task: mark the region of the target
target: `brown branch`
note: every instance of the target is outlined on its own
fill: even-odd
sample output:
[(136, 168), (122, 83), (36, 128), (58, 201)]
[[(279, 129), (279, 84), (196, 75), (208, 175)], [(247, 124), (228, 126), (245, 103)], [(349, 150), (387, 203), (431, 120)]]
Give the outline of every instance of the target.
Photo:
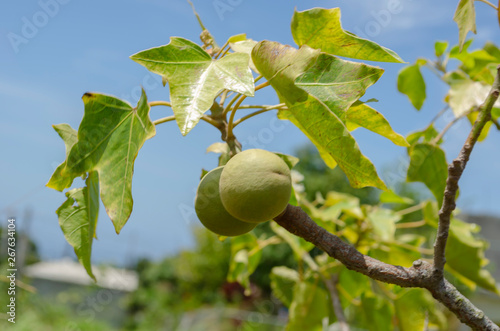
[(284, 212), (274, 219), (278, 224), (290, 232), (305, 239), (324, 251), (330, 256), (342, 262), (347, 268), (361, 273), (373, 279), (405, 287), (416, 287), (425, 288), (430, 291), (434, 298), (440, 302), (456, 315), (461, 321), (475, 330), (489, 330), (500, 331), (500, 327), (496, 326), (482, 311), (477, 308), (452, 285), (445, 278), (436, 283), (434, 276), (432, 264), (419, 260), (415, 261), (412, 267), (408, 268), (391, 265), (364, 255), (338, 237), (319, 226), (299, 207), (288, 205)]
[(497, 69), (497, 75), (490, 91), (485, 101), (479, 108), (479, 115), (472, 128), (458, 156), (448, 167), (448, 176), (442, 206), (439, 212), (439, 222), (437, 235), (434, 247), (434, 264), (436, 280), (443, 279), (444, 266), (446, 262), (445, 253), (447, 239), (449, 231), (451, 214), (456, 206), (455, 200), (458, 189), (458, 182), (464, 170), (474, 146), (487, 122), (491, 120), (491, 109), (499, 96), (500, 90), (500, 65)]

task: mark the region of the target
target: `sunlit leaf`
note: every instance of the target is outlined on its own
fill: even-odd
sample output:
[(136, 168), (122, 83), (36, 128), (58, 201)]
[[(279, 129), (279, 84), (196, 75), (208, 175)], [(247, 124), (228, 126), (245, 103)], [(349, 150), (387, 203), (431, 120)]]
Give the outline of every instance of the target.
[(398, 81), (397, 83), (398, 91), (406, 95), (409, 99), (413, 106), (418, 110), (420, 110), (426, 98), (426, 85), (420, 70), (420, 65), (416, 63), (412, 65), (404, 67), (398, 74)]
[(475, 35), (476, 31), (474, 0), (460, 0), (454, 15), (453, 20), (457, 23), (459, 30), (459, 47), (461, 52), (465, 39), (469, 31), (473, 32)]
[(318, 282), (310, 281), (304, 281), (297, 284), (294, 289), (293, 301), (290, 306), (289, 313), (289, 321), (287, 327), (287, 331), (304, 331), (302, 330), (318, 331), (322, 331), (322, 322), (325, 317), (328, 318), (329, 314), (329, 309), (330, 303), (327, 292), (319, 286)]
[(426, 143), (419, 143), (412, 147), (410, 151), (410, 163), (407, 174), (407, 180), (410, 182), (421, 182), (425, 184), (434, 195), (440, 207), (443, 201), (444, 191), (446, 184), (446, 180), (448, 176), (448, 167), (444, 151), (439, 146)]
[(257, 43), (257, 41), (250, 39), (244, 39), (246, 40), (235, 41), (231, 41), (230, 44), (231, 49), (235, 52), (244, 53), (249, 55), (249, 65), (252, 70), (257, 73), (259, 73), (259, 72), (254, 63), (251, 57), (251, 53), (253, 48)]
[(367, 216), (367, 220), (369, 221), (373, 228), (374, 233), (380, 240), (388, 242), (393, 241), (396, 229), (396, 223), (400, 221), (401, 217), (394, 211), (389, 209), (384, 208), (374, 207), (374, 209), (369, 212)]
[(293, 296), (294, 288), (295, 284), (299, 282), (299, 275), (297, 271), (283, 266), (275, 267), (271, 270), (270, 278), (271, 282), (270, 284), (274, 296), (280, 300), (286, 307), (289, 307), (293, 300)]
[(346, 116), (346, 112), (365, 92), (367, 88), (375, 83), (383, 74), (383, 70), (377, 67), (367, 65), (344, 60), (331, 55), (322, 53), (317, 58), (314, 64), (310, 67), (302, 74), (295, 79), (295, 84), (299, 87), (307, 92), (323, 103), (343, 121), (345, 122)]
[[(286, 117), (299, 127), (318, 148), (325, 155), (329, 155), (344, 171), (353, 187), (374, 186), (383, 189), (387, 188), (379, 177), (373, 165), (367, 158), (363, 156), (357, 144), (337, 114), (341, 114), (364, 93), (364, 89), (375, 82), (381, 72), (373, 67), (352, 65), (346, 61), (341, 62), (330, 55), (320, 54), (306, 46), (297, 49), (277, 43), (264, 41), (258, 44), (251, 54), (259, 70), (268, 80), (277, 92), (281, 99), (287, 103), (288, 109)], [(334, 81), (344, 84), (352, 83), (352, 90), (345, 90), (343, 86), (336, 89)], [(311, 72), (323, 73), (326, 78), (315, 81)], [(339, 94), (328, 98), (328, 91), (334, 91)], [(344, 94), (347, 101), (339, 100), (340, 94)], [(349, 72), (342, 72), (342, 63)], [(315, 94), (311, 96), (305, 89)], [(333, 107), (339, 107), (335, 109), (329, 108), (328, 104)], [(326, 162), (331, 164), (331, 160), (327, 159)], [(328, 79), (335, 80), (331, 83)]]
[(392, 62), (404, 63), (404, 61), (393, 51), (381, 46), (374, 42), (364, 39), (344, 30), (341, 25), (341, 15), (340, 8), (326, 9), (318, 8), (315, 8), (300, 12), (295, 11), (291, 24), (292, 34), (294, 39), (298, 46), (307, 45), (313, 48), (320, 49), (324, 52), (340, 56), (357, 59), (373, 61)]
[[(462, 116), (474, 108), (482, 104), (486, 98), (491, 88), (481, 83), (470, 80), (462, 80), (454, 82), (450, 85), (450, 89), (448, 93), (449, 100), (449, 104), (453, 111), (456, 117)], [(498, 101), (495, 105), (499, 104)]]
[(290, 170), (299, 162), (299, 158), (298, 158), (294, 156), (281, 153), (273, 153), (276, 154), (278, 156), (286, 163)]
[(155, 128), (149, 117), (149, 108), (144, 90), (137, 107), (133, 108), (127, 103), (113, 97), (100, 94), (87, 93), (82, 97), (85, 105), (85, 113), (78, 131), (78, 141), (72, 148), (67, 158), (65, 167), (60, 175), (71, 179), (92, 171), (97, 171), (99, 175), (100, 194), (107, 213), (113, 222), (116, 232), (119, 233), (131, 214), (133, 202), (131, 192), (133, 171), (135, 158), (145, 141), (155, 135)]
[(97, 172), (92, 171), (87, 178), (85, 187), (71, 190), (66, 193), (67, 200), (58, 208), (56, 212), (58, 216), (60, 226), (68, 243), (72, 246), (81, 264), (83, 265), (89, 276), (96, 280), (95, 276), (92, 272), (91, 259), (92, 243), (95, 236), (99, 207), (99, 180)]
[(186, 135), (199, 121), (202, 116), (212, 105), (216, 96), (221, 90), (226, 89), (250, 96), (254, 95), (254, 86), (253, 77), (248, 66), (249, 58), (247, 54), (241, 53), (230, 54), (218, 60), (213, 60), (208, 53), (195, 43), (182, 38), (172, 37), (170, 43), (166, 45), (146, 50), (132, 55), (131, 59), (144, 66), (149, 70), (166, 78), (169, 83), (171, 103), (177, 122), (182, 134)]
[[(66, 166), (66, 160), (56, 168), (47, 185), (47, 187), (62, 191), (66, 188), (70, 187), (73, 181), (73, 178), (62, 175), (62, 171)], [(65, 144), (66, 154), (66, 159), (71, 149), (78, 139), (77, 135), (77, 131), (72, 128), (67, 124), (61, 124), (57, 125), (52, 126), (63, 140)]]
[(405, 138), (393, 130), (389, 123), (383, 115), (372, 108), (365, 103), (356, 102), (347, 110), (346, 117), (346, 126), (350, 132), (357, 127), (363, 127), (390, 140), (396, 145), (405, 147), (409, 145)]

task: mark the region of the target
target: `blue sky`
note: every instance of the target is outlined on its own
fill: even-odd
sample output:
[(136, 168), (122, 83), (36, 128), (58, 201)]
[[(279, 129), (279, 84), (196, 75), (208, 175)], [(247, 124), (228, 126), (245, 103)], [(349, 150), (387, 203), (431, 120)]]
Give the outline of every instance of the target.
[[(197, 42), (200, 30), (189, 6), (184, 0), (126, 0), (122, 1), (30, 0), (0, 4), (0, 98), (2, 105), (0, 127), (0, 150), (3, 156), (0, 165), (0, 224), (5, 225), (7, 216), (17, 216), (22, 230), (24, 210), (31, 208), (33, 215), (30, 231), (43, 257), (54, 258), (73, 254), (59, 229), (55, 211), (65, 199), (64, 194), (44, 187), (55, 167), (64, 160), (64, 145), (50, 125), (67, 122), (76, 129), (83, 115), (82, 94), (89, 91), (111, 94), (135, 103), (142, 84), (151, 100), (168, 100), (168, 89), (161, 87), (157, 78), (129, 59), (130, 55), (142, 50), (168, 43), (171, 36), (180, 36)], [(190, 227), (199, 224), (191, 210), (201, 168), (210, 169), (216, 167), (216, 155), (204, 153), (210, 144), (219, 140), (219, 132), (201, 122), (188, 136), (182, 137), (174, 122), (157, 126), (157, 136), (146, 142), (136, 161), (133, 185), (134, 212), (121, 234), (117, 236), (107, 215), (101, 210), (93, 254), (94, 261), (123, 264), (139, 256), (158, 258), (192, 244)], [(457, 1), (399, 0), (400, 13), (386, 16), (380, 14), (390, 6), (387, 1), (307, 1), (193, 0), (206, 26), (222, 45), (230, 35), (246, 32), (254, 40), (268, 39), (294, 45), (289, 26), (294, 8), (301, 10), (313, 7), (341, 8), (344, 29), (366, 36), (395, 51), (409, 63), (420, 57), (432, 57), (434, 40), (449, 40), (452, 45), (458, 42), (458, 29), (452, 19)], [(421, 112), (415, 111), (405, 97), (396, 91), (396, 78), (402, 64), (375, 63), (387, 71), (378, 83), (369, 89), (363, 100), (375, 97), (380, 101), (373, 106), (385, 116), (397, 132), (404, 134), (423, 128), (444, 105), (442, 100), (447, 90), (430, 72), (423, 70), (428, 83), (427, 99)], [(461, 196), (457, 205), (464, 211), (500, 215), (500, 173), (499, 132), (493, 131), (488, 140), (476, 147), (461, 184)], [(290, 154), (307, 141), (303, 134), (287, 122), (277, 123), (273, 112), (239, 125), (235, 133), (246, 148), (256, 147)], [(369, 132), (358, 130), (354, 134), (364, 154), (372, 160), (383, 177), (401, 174), (407, 161), (405, 149)], [(500, 32), (494, 11), (482, 3), (477, 2), (477, 34), (472, 48), (480, 47), (488, 40), (499, 43)], [(445, 147), (449, 161), (456, 156), (469, 130), (468, 123), (460, 123), (446, 134)], [(277, 100), (270, 91), (264, 90), (255, 102), (270, 104)], [(152, 119), (170, 115), (171, 110), (156, 106), (151, 112)], [(24, 38), (21, 43), (12, 43), (13, 33)], [(439, 128), (446, 126), (446, 117), (436, 123)], [(226, 10), (216, 10), (221, 2), (227, 4)]]

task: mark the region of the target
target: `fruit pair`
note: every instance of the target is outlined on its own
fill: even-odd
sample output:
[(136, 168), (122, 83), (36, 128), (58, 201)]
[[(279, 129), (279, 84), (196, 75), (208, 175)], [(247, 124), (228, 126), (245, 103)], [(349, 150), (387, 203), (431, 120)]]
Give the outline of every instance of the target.
[(250, 149), (237, 154), (225, 165), (214, 169), (205, 175), (199, 184), (195, 201), (195, 209), (199, 219), (205, 227), (217, 234), (225, 236), (236, 236), (249, 232), (259, 223), (272, 219), (280, 214), (287, 206), (291, 192), (291, 181), (290, 170), (285, 162), (275, 154), (261, 149)]

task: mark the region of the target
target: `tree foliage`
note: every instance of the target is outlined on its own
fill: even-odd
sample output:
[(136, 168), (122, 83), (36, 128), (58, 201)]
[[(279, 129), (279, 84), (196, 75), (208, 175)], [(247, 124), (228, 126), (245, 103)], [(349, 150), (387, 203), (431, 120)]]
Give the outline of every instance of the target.
[[(496, 66), (500, 61), (500, 49), (488, 42), (482, 49), (469, 51), (470, 41), (464, 41), (468, 31), (475, 31), (474, 2), (460, 0), (454, 19), (459, 26), (459, 44), (449, 50), (446, 42), (435, 43), (436, 59), (421, 59), (401, 69), (397, 82), (398, 90), (406, 95), (417, 110), (423, 107), (427, 94), (421, 69), (430, 67), (449, 87), (446, 102), (457, 119), (439, 133), (430, 122), (428, 127), (404, 137), (394, 130), (382, 114), (360, 99), (371, 85), (375, 84), (385, 71), (380, 67), (344, 59), (404, 63), (402, 59), (392, 50), (343, 30), (340, 20), (340, 9), (314, 9), (293, 13), (291, 32), (298, 48), (269, 40), (254, 41), (243, 35), (232, 36), (221, 48), (202, 25), (202, 45), (174, 36), (168, 44), (136, 53), (130, 58), (160, 76), (170, 89), (170, 100), (148, 102), (145, 91), (135, 107), (112, 96), (84, 93), (84, 117), (77, 132), (64, 124), (54, 127), (66, 145), (66, 159), (55, 171), (47, 186), (61, 191), (70, 187), (75, 177), (86, 178), (86, 187), (68, 190), (66, 202), (57, 210), (63, 232), (91, 277), (90, 254), (95, 231), (99, 196), (118, 234), (129, 219), (133, 203), (131, 191), (134, 161), (144, 143), (155, 135), (155, 126), (175, 119), (182, 135), (186, 135), (202, 120), (220, 129), (223, 142), (211, 146), (208, 150), (220, 153), (219, 165), (223, 165), (243, 148), (234, 133), (234, 127), (263, 112), (277, 110), (278, 119), (289, 121), (299, 128), (317, 149), (326, 167), (340, 169), (353, 188), (373, 187), (383, 191), (377, 204), (369, 190), (361, 199), (351, 194), (338, 192), (337, 188), (313, 184), (316, 171), (327, 171), (325, 166), (296, 166), (306, 177), (304, 183), (310, 194), (304, 194), (296, 184), (289, 203), (296, 206), (333, 238), (341, 239), (365, 258), (413, 270), (434, 257), (436, 277), (447, 286), (441, 273), (439, 244), (447, 246), (445, 275), (471, 290), (480, 287), (498, 294), (498, 289), (486, 266), (484, 254), (487, 244), (476, 236), (476, 227), (458, 220), (453, 214), (455, 196), (450, 178), (451, 171), (460, 165), (459, 179), (475, 141), (484, 141), (493, 123), (499, 130), (498, 81)], [(277, 266), (270, 270), (270, 288), (289, 310), (288, 330), (321, 330), (325, 324), (351, 325), (369, 330), (422, 330), (427, 323), (440, 329), (446, 329), (446, 317), (431, 294), (438, 286), (407, 282), (415, 288), (404, 288), (370, 275), (366, 277), (356, 273), (312, 244), (322, 240), (299, 231), (291, 233), (279, 225), (277, 218), (265, 232), (254, 231), (228, 240), (220, 245), (231, 245), (226, 279), (242, 284), (250, 294), (251, 278), (269, 247), (285, 244), (291, 250), (297, 266)], [(435, 198), (417, 203), (390, 190), (380, 177), (374, 165), (362, 152), (351, 132), (359, 128), (370, 130), (407, 149), (409, 160), (407, 181), (423, 182)], [(446, 153), (441, 147), (446, 131), (459, 119), (465, 116), (474, 124), (461, 162), (454, 160), (453, 167), (448, 168)], [(246, 100), (268, 86), (273, 88), (280, 100), (280, 104), (269, 106), (244, 105)], [(151, 106), (172, 107), (173, 116), (151, 121), (149, 113)], [(492, 325), (486, 316), (479, 318), (472, 305), (465, 310), (478, 318), (469, 325)], [(235, 119), (237, 110), (245, 107), (258, 109), (254, 113)], [(193, 280), (194, 287), (212, 286), (203, 279)], [(449, 309), (457, 312), (456, 304), (438, 298)], [(205, 264), (183, 265), (186, 278), (192, 275), (187, 269)], [(448, 70), (449, 60), (459, 61), (458, 69)], [(298, 159), (281, 155), (293, 167)], [(438, 248), (433, 250), (436, 228)]]

